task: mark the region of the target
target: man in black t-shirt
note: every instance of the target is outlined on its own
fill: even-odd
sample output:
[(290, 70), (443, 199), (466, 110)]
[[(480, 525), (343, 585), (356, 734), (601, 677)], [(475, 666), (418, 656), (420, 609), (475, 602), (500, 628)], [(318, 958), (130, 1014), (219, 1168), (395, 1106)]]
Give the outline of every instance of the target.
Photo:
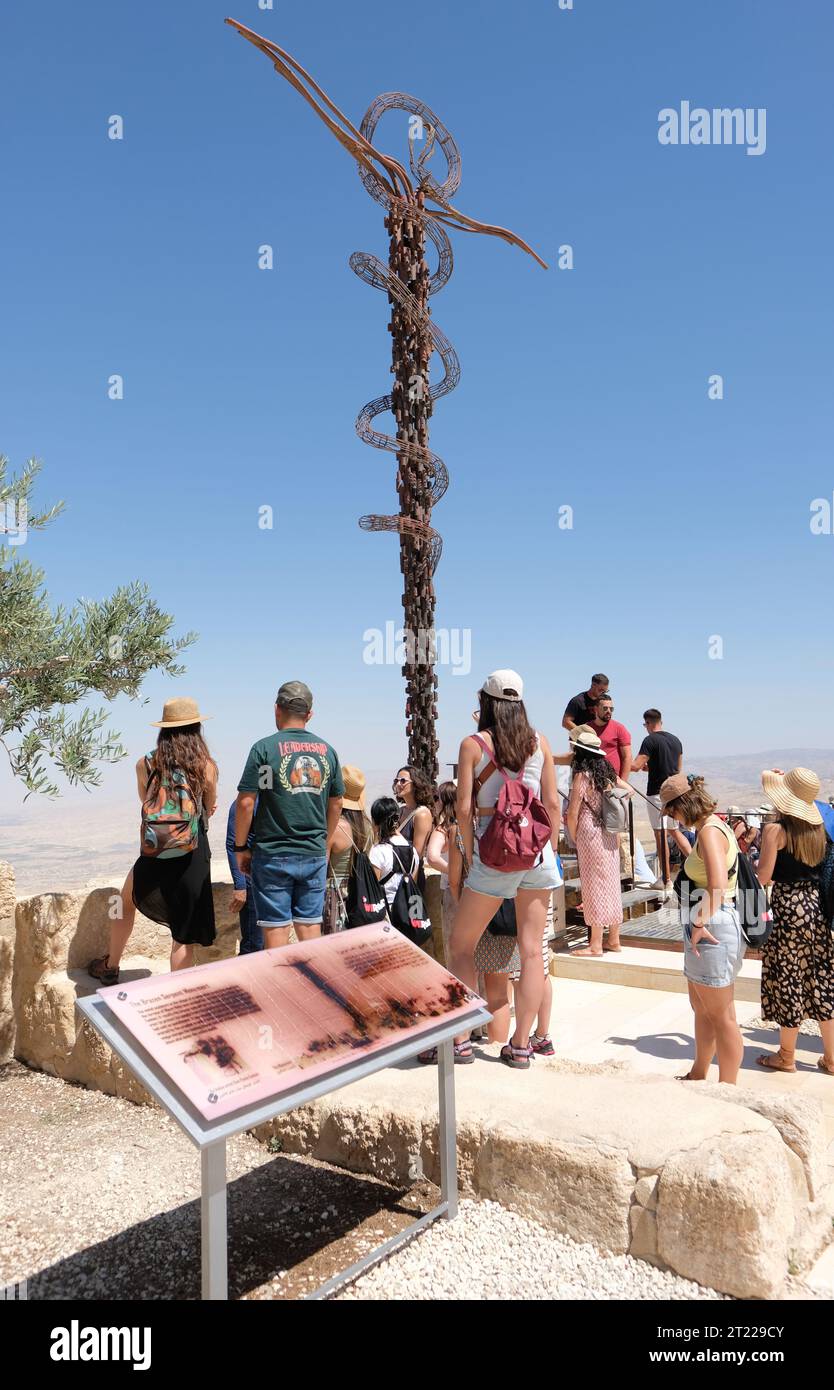
[(682, 743), (677, 737), (663, 729), (661, 712), (654, 708), (644, 711), (644, 723), (647, 733), (632, 764), (632, 772), (648, 771), (647, 793), (649, 818), (655, 833), (658, 855), (659, 881), (663, 881), (665, 889), (670, 887), (670, 862), (666, 831), (674, 826), (661, 814), (659, 791), (666, 778), (680, 772), (682, 767)]
[(592, 676), (589, 690), (582, 692), (570, 700), (565, 710), (562, 722), (562, 727), (570, 731), (576, 726), (592, 723), (596, 718), (596, 708), (599, 700), (609, 689), (609, 678), (601, 672)]

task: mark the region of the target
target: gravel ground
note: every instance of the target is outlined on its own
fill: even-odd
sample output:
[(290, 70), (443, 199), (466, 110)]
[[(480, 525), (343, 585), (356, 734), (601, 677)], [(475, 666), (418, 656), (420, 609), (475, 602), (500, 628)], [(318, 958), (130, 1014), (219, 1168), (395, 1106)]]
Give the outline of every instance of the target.
[[(134, 1105), (10, 1063), (0, 1069), (0, 1288), (25, 1277), (29, 1299), (198, 1299), (200, 1295), (200, 1167), (198, 1151), (159, 1108)], [(400, 1190), (310, 1159), (273, 1152), (244, 1134), (227, 1143), (230, 1298), (258, 1300), (293, 1299), (304, 1296), (437, 1204), (437, 1192), (427, 1182)]]
[[(778, 1033), (779, 1025), (759, 1017), (755, 1017), (745, 1021), (742, 1025), (743, 1029), (773, 1031)], [(803, 1020), (799, 1030), (800, 1034), (821, 1037), (819, 1023), (815, 1020)]]
[(584, 1300), (726, 1300), (726, 1296), (627, 1256), (603, 1256), (590, 1245), (580, 1245), (492, 1202), (463, 1201), (455, 1222), (438, 1221), (405, 1247), (338, 1295), (340, 1300)]

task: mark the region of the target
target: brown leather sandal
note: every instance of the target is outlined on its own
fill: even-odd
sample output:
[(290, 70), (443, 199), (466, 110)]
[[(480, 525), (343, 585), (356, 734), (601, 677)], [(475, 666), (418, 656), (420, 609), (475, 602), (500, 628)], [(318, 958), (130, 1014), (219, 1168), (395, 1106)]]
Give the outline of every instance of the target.
[(114, 968), (109, 965), (109, 959), (107, 954), (93, 960), (87, 965), (87, 973), (107, 986), (119, 983), (119, 967)]
[(780, 1048), (773, 1054), (764, 1054), (757, 1057), (756, 1061), (758, 1065), (768, 1070), (791, 1073), (796, 1072), (796, 1067), (794, 1062), (786, 1063), (786, 1059), (782, 1049)]
[(817, 1067), (827, 1075), (834, 1076), (834, 1066), (828, 1066), (825, 1061), (824, 1057), (818, 1059)]

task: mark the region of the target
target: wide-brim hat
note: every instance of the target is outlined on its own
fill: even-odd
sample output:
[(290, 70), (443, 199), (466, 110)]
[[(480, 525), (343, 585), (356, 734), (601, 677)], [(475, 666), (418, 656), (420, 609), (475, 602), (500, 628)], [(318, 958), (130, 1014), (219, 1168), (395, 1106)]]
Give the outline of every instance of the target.
[(163, 718), (159, 721), (152, 721), (152, 727), (167, 728), (181, 727), (201, 723), (212, 717), (200, 712), (198, 702), (190, 697), (176, 697), (165, 702), (163, 709)]
[(344, 793), (341, 808), (365, 812), (365, 795), (366, 779), (364, 774), (359, 768), (349, 765), (343, 765), (342, 770), (344, 785)]
[(820, 793), (820, 780), (812, 770), (805, 768), (795, 768), (784, 774), (771, 771), (764, 771), (761, 777), (763, 788), (776, 809), (785, 814), (810, 824), (819, 826), (823, 824), (823, 818), (815, 802)]
[(591, 729), (585, 727), (580, 730), (574, 729), (569, 742), (573, 748), (596, 754), (605, 757), (599, 736)]

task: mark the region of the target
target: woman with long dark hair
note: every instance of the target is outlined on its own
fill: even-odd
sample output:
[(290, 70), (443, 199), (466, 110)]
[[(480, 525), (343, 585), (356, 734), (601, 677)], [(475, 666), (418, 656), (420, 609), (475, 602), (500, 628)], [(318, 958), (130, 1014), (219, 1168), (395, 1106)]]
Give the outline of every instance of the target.
[(599, 736), (589, 728), (574, 731), (571, 739), (573, 776), (566, 816), (568, 832), (576, 846), (581, 883), (583, 916), (589, 935), (588, 946), (574, 952), (578, 956), (602, 957), (604, 931), (608, 930), (607, 950), (620, 951), (619, 935), (623, 917), (621, 894), (619, 844), (618, 834), (605, 830), (603, 823), (603, 798), (606, 790), (622, 783), (604, 753)]
[(159, 733), (156, 747), (136, 762), (138, 795), (142, 808), (141, 853), (127, 877), (121, 893), (121, 916), (111, 923), (109, 951), (89, 964), (88, 973), (106, 985), (118, 983), (120, 961), (133, 928), (136, 909), (152, 920), (170, 927), (172, 937), (171, 970), (192, 966), (195, 944), (209, 945), (216, 939), (207, 826), (216, 807), (218, 769), (202, 735), (202, 716), (195, 700), (182, 696), (165, 702), (162, 720), (155, 723)]
[(385, 879), (384, 887), (389, 911), (393, 905), (397, 891), (404, 876), (401, 866), (406, 865), (412, 876), (416, 876), (419, 861), (416, 851), (399, 829), (401, 809), (392, 797), (381, 797), (374, 801), (371, 808), (371, 817), (374, 833), (375, 843), (368, 854), (378, 879)]
[(798, 1030), (805, 1019), (817, 1020), (823, 1043), (823, 1055), (816, 1063), (822, 1071), (834, 1076), (834, 936), (822, 904), (820, 879), (830, 844), (816, 800), (820, 794), (820, 779), (810, 769), (796, 768), (786, 773), (776, 770), (762, 773), (763, 788), (776, 810), (775, 819), (764, 826), (757, 873), (762, 886), (772, 885), (773, 930), (763, 948), (761, 990), (762, 1016), (780, 1025), (780, 1044), (776, 1053), (757, 1056), (758, 1065), (770, 1070), (794, 1072)]
[[(468, 735), (461, 743), (458, 762), (457, 817), (469, 870), (450, 940), (450, 968), (470, 989), (476, 989), (475, 946), (504, 899), (515, 900), (520, 973), (516, 997), (516, 1023), (514, 1035), (500, 1051), (501, 1060), (513, 1068), (530, 1068), (530, 1033), (543, 996), (542, 942), (547, 926), (547, 910), (552, 891), (561, 881), (556, 861), (560, 811), (552, 755), (547, 739), (530, 725), (522, 698), (524, 685), (518, 673), (509, 670), (493, 672), (479, 692), (478, 738)], [(551, 821), (552, 833), (533, 868), (512, 872), (501, 871), (482, 864), (478, 850), (479, 839), (494, 811), (504, 780), (499, 769), (520, 778), (545, 805)], [(466, 1063), (473, 1061), (470, 1039), (465, 1036), (455, 1041), (455, 1062)]]
[(419, 860), (423, 859), (434, 821), (435, 790), (429, 778), (417, 768), (405, 766), (399, 769), (393, 782), (392, 790), (401, 807), (399, 829), (407, 842), (413, 845)]

